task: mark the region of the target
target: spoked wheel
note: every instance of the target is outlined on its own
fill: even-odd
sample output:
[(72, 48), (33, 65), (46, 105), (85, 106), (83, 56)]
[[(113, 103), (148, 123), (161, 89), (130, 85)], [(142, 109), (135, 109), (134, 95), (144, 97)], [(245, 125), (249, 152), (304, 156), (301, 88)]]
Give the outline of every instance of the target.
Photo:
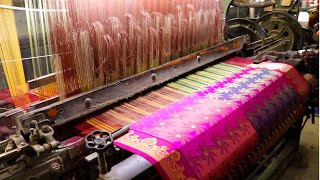
[(243, 35), (249, 35), (251, 43), (252, 42), (257, 41), (263, 38), (267, 38), (267, 34), (264, 29), (255, 22), (251, 20), (243, 18), (233, 18), (235, 19), (228, 20), (227, 23), (226, 34), (226, 38), (230, 38), (229, 39), (237, 37)]
[(257, 24), (259, 24), (267, 33), (268, 37), (276, 35), (280, 38), (284, 38), (283, 39), (285, 43), (277, 49), (279, 51), (298, 50), (302, 48), (304, 40), (304, 33), (301, 26), (297, 20), (292, 16), (289, 14), (283, 12), (273, 11), (275, 12), (270, 12), (263, 15), (257, 20)]

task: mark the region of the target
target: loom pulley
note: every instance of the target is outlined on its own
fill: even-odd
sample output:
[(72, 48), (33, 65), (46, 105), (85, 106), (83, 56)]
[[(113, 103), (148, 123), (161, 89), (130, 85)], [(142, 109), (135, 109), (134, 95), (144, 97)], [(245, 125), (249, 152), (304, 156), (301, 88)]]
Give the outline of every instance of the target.
[(254, 21), (249, 19), (243, 18), (235, 18), (228, 21), (227, 22), (227, 29), (225, 30), (227, 38), (228, 37), (232, 37), (234, 38), (243, 35), (249, 35), (250, 39), (250, 42), (254, 42), (262, 39), (267, 37), (267, 34), (264, 29), (260, 26)]
[[(297, 1), (296, 1), (289, 7), (280, 5), (282, 4), (278, 1), (274, 3), (266, 1), (264, 2), (232, 1), (228, 9), (226, 17), (226, 38), (232, 38), (246, 34), (250, 36), (251, 42), (247, 46), (246, 53), (251, 55), (253, 49), (253, 55), (257, 55), (259, 51), (260, 52), (266, 52), (272, 50), (276, 50), (282, 52), (293, 50), (297, 50), (301, 49), (304, 43), (304, 33), (302, 28), (300, 24), (297, 20), (296, 14), (289, 14), (286, 10), (290, 11), (296, 5)], [(254, 17), (255, 15), (250, 14), (250, 18), (247, 14), (239, 14), (239, 9), (236, 8), (248, 9), (252, 9), (256, 8), (260, 13), (258, 17)], [(269, 7), (274, 5), (275, 6), (274, 10), (270, 12), (266, 11), (264, 14), (260, 15), (263, 8)], [(236, 15), (232, 13), (236, 10), (237, 11)]]
[(297, 50), (302, 48), (304, 42), (304, 36), (303, 38), (304, 33), (301, 26), (297, 20), (297, 19), (287, 13), (275, 11), (274, 12), (270, 12), (263, 15), (257, 20), (257, 23), (268, 32), (268, 36), (273, 36), (271, 35), (276, 34), (280, 36), (277, 36), (283, 38), (284, 41), (286, 41), (286, 47), (284, 47), (279, 51), (284, 52), (290, 50)]

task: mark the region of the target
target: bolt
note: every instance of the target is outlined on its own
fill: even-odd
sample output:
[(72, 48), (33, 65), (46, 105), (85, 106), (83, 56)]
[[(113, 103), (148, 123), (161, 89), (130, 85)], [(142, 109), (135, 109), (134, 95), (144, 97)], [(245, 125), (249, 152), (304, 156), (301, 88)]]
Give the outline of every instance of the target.
[(30, 127), (35, 128), (37, 128), (38, 122), (36, 120), (32, 120), (30, 123)]
[(197, 57), (198, 62), (200, 63), (201, 61), (201, 56), (199, 54)]
[(47, 125), (44, 125), (42, 128), (42, 130), (44, 133), (48, 133), (51, 132), (51, 128)]
[(13, 125), (12, 130), (14, 130), (17, 137), (18, 136), (20, 135), (19, 131), (16, 126), (14, 126)]
[(152, 73), (151, 77), (154, 82), (156, 79), (156, 74), (154, 73)]
[(90, 98), (86, 98), (84, 102), (87, 109), (89, 109), (90, 108), (92, 104), (92, 100)]
[(51, 168), (52, 172), (56, 173), (60, 173), (61, 169), (61, 168), (60, 164), (56, 163), (52, 163), (51, 166)]
[(119, 151), (122, 150), (118, 147), (114, 145), (114, 146), (115, 151)]

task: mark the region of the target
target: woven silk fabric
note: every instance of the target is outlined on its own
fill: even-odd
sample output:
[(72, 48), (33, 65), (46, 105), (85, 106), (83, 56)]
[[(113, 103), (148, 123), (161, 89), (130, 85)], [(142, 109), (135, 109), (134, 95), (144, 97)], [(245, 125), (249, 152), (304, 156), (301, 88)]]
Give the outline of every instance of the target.
[(147, 116), (132, 124), (128, 134), (115, 141), (116, 145), (144, 157), (155, 166), (164, 179), (224, 179), (227, 175), (228, 171), (242, 161), (249, 153), (253, 151), (259, 142), (272, 133), (272, 129), (281, 122), (284, 117), (304, 103), (308, 94), (308, 86), (301, 76), (289, 65), (277, 63), (264, 63), (257, 65), (252, 65), (249, 60), (240, 58), (231, 60), (244, 67), (241, 71), (214, 83), (159, 110)]

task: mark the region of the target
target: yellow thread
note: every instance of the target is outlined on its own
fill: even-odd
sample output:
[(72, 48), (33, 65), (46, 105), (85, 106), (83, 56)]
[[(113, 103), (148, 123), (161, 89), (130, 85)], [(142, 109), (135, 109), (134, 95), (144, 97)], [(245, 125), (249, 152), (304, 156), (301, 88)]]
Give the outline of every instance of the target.
[(141, 109), (131, 105), (132, 104), (124, 103), (124, 107), (125, 106), (143, 115), (148, 115), (151, 114)]
[(153, 102), (149, 100), (142, 97), (140, 97), (136, 100), (139, 100), (143, 102), (151, 105), (158, 108), (163, 108), (164, 106), (159, 104), (155, 102)]
[[(23, 66), (21, 58), (20, 49), (16, 25), (14, 12), (15, 11), (3, 8), (0, 8), (0, 27), (1, 25), (0, 32), (0, 60), (3, 67), (8, 86), (11, 94), (11, 96), (16, 96), (21, 95), (27, 93), (28, 89), (27, 84), (25, 78)], [(1, 4), (5, 5), (12, 6), (12, 0), (1, 0)], [(18, 60), (16, 61), (5, 62), (9, 60)]]
[(112, 115), (117, 117), (118, 118), (127, 122), (133, 122), (135, 121), (131, 119), (113, 110), (108, 110), (110, 111), (106, 112)]
[(167, 100), (172, 101), (173, 102), (177, 100), (177, 99), (164, 95), (157, 92), (151, 92), (151, 94), (155, 94), (155, 95)]
[(88, 120), (87, 123), (88, 123), (98, 128), (99, 128), (112, 132), (116, 130), (116, 129), (112, 127), (107, 125), (108, 124), (103, 123), (99, 120), (97, 120), (93, 118), (93, 119)]

